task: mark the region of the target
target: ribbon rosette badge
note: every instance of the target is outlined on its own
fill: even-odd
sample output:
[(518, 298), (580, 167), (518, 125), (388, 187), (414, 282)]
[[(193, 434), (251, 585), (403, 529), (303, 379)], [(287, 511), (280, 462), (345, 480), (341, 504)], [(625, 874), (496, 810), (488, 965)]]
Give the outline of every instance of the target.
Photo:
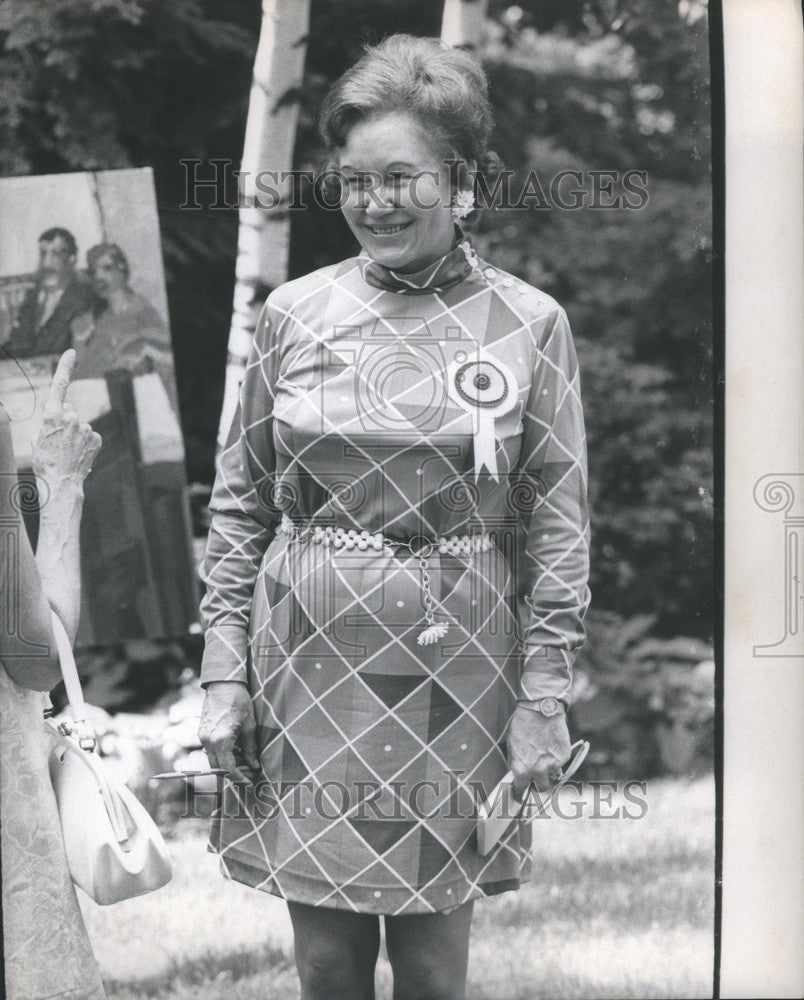
[(485, 467), (495, 482), (499, 481), (496, 457), (495, 419), (507, 414), (516, 404), (518, 397), (518, 386), (513, 373), (503, 362), (479, 349), (470, 356), (462, 351), (457, 352), (453, 361), (447, 369), (447, 385), (450, 398), (462, 409), (473, 417), (474, 435), (475, 482)]

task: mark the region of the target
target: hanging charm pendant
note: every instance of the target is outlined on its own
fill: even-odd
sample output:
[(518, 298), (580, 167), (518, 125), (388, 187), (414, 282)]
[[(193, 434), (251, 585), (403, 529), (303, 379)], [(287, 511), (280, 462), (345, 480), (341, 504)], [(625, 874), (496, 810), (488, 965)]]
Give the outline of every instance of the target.
[(448, 622), (436, 621), (433, 609), (434, 603), (430, 587), (430, 578), (426, 556), (423, 551), (418, 554), (422, 579), (423, 600), (425, 607), (425, 618), (428, 626), (418, 635), (418, 645), (430, 645), (435, 643), (446, 635), (448, 631)]
[(435, 623), (424, 630), (418, 637), (418, 643), (421, 645), (429, 645), (436, 642), (447, 634), (448, 630), (448, 623)]

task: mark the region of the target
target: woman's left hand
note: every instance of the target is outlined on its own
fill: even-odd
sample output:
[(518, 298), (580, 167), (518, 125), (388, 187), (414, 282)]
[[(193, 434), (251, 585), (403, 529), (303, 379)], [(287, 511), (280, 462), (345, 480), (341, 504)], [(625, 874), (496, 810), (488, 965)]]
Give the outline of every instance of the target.
[(508, 748), (508, 766), (513, 771), (514, 783), (513, 788), (515, 798), (520, 802), (533, 782), (540, 793), (549, 792), (555, 783), (550, 777), (558, 774), (571, 755), (570, 739), (564, 712), (548, 718), (539, 712), (517, 705), (510, 721), (507, 740)]

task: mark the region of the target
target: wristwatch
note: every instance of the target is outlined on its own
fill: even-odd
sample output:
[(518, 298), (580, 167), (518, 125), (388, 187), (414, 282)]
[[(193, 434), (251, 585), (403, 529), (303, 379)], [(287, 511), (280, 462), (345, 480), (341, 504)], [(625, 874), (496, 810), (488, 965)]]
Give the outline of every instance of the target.
[(527, 702), (520, 701), (519, 704), (533, 711), (537, 711), (547, 718), (553, 717), (563, 711), (563, 704), (553, 697), (549, 696), (535, 702), (531, 701)]

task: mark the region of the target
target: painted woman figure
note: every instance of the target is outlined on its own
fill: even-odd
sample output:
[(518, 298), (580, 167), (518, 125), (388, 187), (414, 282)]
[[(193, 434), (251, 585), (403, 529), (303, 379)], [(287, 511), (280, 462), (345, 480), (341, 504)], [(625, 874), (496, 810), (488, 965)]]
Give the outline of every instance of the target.
[(520, 797), (531, 782), (546, 792), (571, 753), (566, 721), (574, 653), (584, 640), (589, 545), (585, 437), (577, 361), (566, 313), (551, 297), (478, 258), (462, 228), (476, 216), (473, 177), (498, 162), (487, 146), (492, 124), (484, 72), (470, 55), (426, 39), (397, 35), (372, 48), (335, 83), (324, 104), (320, 127), (343, 185), (342, 210), (362, 249), (359, 255), (286, 283), (268, 295), (213, 491), (202, 610), (207, 633), (202, 679), (207, 691), (200, 732), (211, 762), (231, 772), (211, 837), (228, 876), (289, 901), (303, 1000), (371, 999), (382, 916), (397, 1000), (461, 1000), (465, 990), (470, 923), (475, 900), (519, 887), (531, 875), (529, 825), (516, 821), (487, 857), (477, 850), (477, 806), (511, 767)]
[(158, 372), (174, 411), (179, 413), (173, 377), (173, 361), (168, 326), (156, 309), (144, 296), (133, 290), (130, 284), (130, 266), (126, 255), (116, 243), (100, 243), (87, 250), (87, 273), (101, 306), (96, 310), (93, 321), (79, 344), (75, 377), (79, 379), (104, 377), (109, 371), (124, 370), (137, 374), (149, 371)]

